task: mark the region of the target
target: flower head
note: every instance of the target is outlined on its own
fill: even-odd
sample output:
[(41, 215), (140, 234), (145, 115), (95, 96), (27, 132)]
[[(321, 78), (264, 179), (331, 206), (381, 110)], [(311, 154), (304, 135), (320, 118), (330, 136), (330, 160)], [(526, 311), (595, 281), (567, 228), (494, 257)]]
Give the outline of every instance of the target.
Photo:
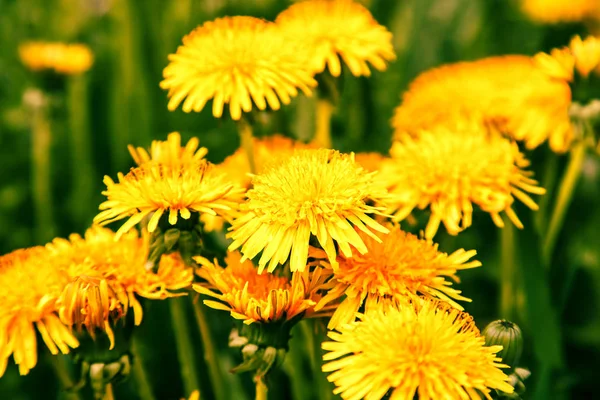
[(69, 353), (70, 349), (78, 347), (79, 343), (67, 327), (60, 321), (57, 311), (57, 302), (65, 286), (70, 281), (70, 277), (64, 269), (55, 267), (49, 259), (49, 254), (42, 246), (16, 251), (0, 257), (0, 301), (2, 305), (0, 312), (0, 376), (4, 375), (9, 357), (12, 355), (21, 375), (27, 374), (38, 362), (36, 330), (52, 354)]
[(595, 0), (522, 0), (522, 9), (525, 14), (533, 20), (544, 23), (575, 22), (581, 21), (587, 19), (595, 19), (600, 18), (600, 4)]
[(379, 307), (380, 300), (392, 300), (398, 303), (419, 294), (446, 301), (459, 310), (463, 308), (453, 300), (471, 301), (460, 295), (461, 291), (451, 288), (452, 281), (459, 282), (456, 271), (481, 266), (479, 261), (468, 261), (476, 254), (475, 250), (468, 251), (458, 250), (449, 255), (438, 251), (438, 246), (430, 241), (402, 231), (399, 226), (392, 226), (388, 235), (379, 234), (380, 242), (360, 232), (358, 232), (369, 251), (363, 255), (354, 253), (352, 257), (338, 256), (339, 268), (333, 271), (330, 290), (317, 305), (317, 311), (322, 306), (345, 295), (346, 297), (337, 308), (330, 321), (329, 328), (334, 329), (344, 324), (354, 321), (355, 315), (364, 304), (366, 313), (373, 307)]
[(221, 18), (205, 23), (183, 38), (183, 45), (179, 47), (176, 53), (169, 56), (170, 63), (163, 71), (164, 79), (160, 84), (162, 88), (168, 90), (170, 99), (168, 109), (174, 110), (183, 102), (182, 110), (200, 112), (209, 100), (213, 99), (212, 109), (214, 117), (222, 117), (224, 105), (228, 103), (231, 116), (234, 120), (239, 120), (243, 112), (250, 112), (254, 105), (262, 111), (268, 107), (277, 111), (282, 103), (287, 105), (298, 93), (298, 88), (307, 94), (311, 93), (310, 87), (317, 85), (306, 66), (306, 54), (304, 50), (292, 44), (282, 36), (274, 23), (251, 17), (237, 16)]
[(392, 34), (383, 26), (378, 23), (364, 6), (351, 0), (310, 0), (295, 3), (278, 16), (276, 22), (290, 39), (297, 41), (304, 47), (309, 48), (311, 70), (318, 74), (328, 68), (331, 75), (338, 77), (341, 72), (340, 57), (355, 76), (370, 76), (369, 63), (378, 70), (382, 71), (386, 69), (386, 62), (396, 59), (392, 44)]
[(50, 70), (60, 74), (78, 74), (87, 71), (93, 63), (93, 55), (90, 49), (86, 45), (80, 44), (51, 43), (43, 42), (28, 42), (19, 46), (19, 55), (24, 65), (34, 71)]
[(226, 260), (226, 268), (219, 266), (216, 260), (214, 264), (202, 257), (193, 258), (202, 266), (197, 271), (198, 275), (206, 280), (208, 284), (193, 284), (194, 290), (217, 300), (204, 300), (205, 304), (212, 308), (229, 311), (232, 317), (242, 321), (246, 324), (259, 323), (275, 323), (296, 320), (298, 316), (313, 312), (313, 307), (321, 297), (316, 293), (328, 276), (321, 268), (316, 268), (310, 273), (308, 268), (301, 272), (294, 272), (291, 279), (273, 274), (260, 274), (252, 262), (248, 260), (242, 261), (242, 256), (238, 252), (228, 253)]
[(519, 150), (517, 144), (476, 124), (466, 124), (453, 130), (442, 127), (420, 132), (414, 137), (406, 134), (399, 137), (390, 150), (391, 158), (381, 169), (381, 178), (387, 185), (390, 195), (386, 201), (398, 221), (404, 218), (416, 208), (422, 209), (429, 207), (431, 215), (425, 231), (425, 236), (432, 239), (442, 221), (450, 234), (455, 235), (471, 225), (474, 206), (478, 206), (484, 211), (489, 213), (497, 226), (504, 227), (500, 213), (505, 212), (511, 221), (519, 228), (523, 227), (512, 207), (515, 197), (535, 211), (538, 207), (526, 192), (540, 195), (546, 193), (524, 168), (529, 167), (529, 162)]
[(495, 127), (500, 131), (508, 134), (517, 140), (523, 140), (528, 149), (536, 148), (548, 138), (550, 146), (554, 151), (561, 152), (568, 150), (574, 135), (569, 116), (569, 108), (571, 104), (571, 91), (567, 81), (558, 79), (548, 74), (546, 68), (541, 68), (534, 58), (523, 56), (500, 56), (469, 62), (463, 62), (442, 66), (423, 73), (412, 83), (408, 91), (403, 96), (402, 104), (396, 109), (392, 122), (397, 137), (406, 132), (414, 133), (420, 129), (429, 129), (436, 125), (446, 125), (455, 123), (466, 116), (480, 120)]
[(509, 393), (513, 392), (508, 376), (500, 370), (506, 367), (495, 354), (501, 350), (500, 346), (485, 347), (483, 338), (468, 315), (455, 309), (440, 307), (437, 302), (419, 302), (385, 310), (375, 308), (359, 317), (358, 321), (342, 326), (338, 332), (333, 331), (328, 334), (331, 341), (322, 343), (322, 348), (329, 352), (324, 355), (323, 372), (332, 372), (327, 379), (336, 385), (334, 392), (346, 400), (380, 400), (391, 390), (391, 400), (412, 399), (417, 395), (421, 399), (480, 399), (482, 395), (491, 400), (490, 389), (496, 389)]
[(105, 175), (104, 182), (108, 188), (102, 193), (109, 199), (100, 205), (101, 212), (94, 219), (94, 223), (105, 224), (129, 217), (117, 232), (117, 238), (151, 214), (147, 227), (149, 232), (155, 231), (163, 214), (168, 213), (168, 222), (172, 225), (176, 225), (179, 214), (184, 219), (189, 219), (193, 212), (224, 216), (229, 216), (237, 207), (243, 196), (244, 190), (228, 182), (226, 176), (205, 160), (200, 160), (196, 162), (179, 166), (172, 166), (155, 163), (146, 163), (133, 169), (126, 175), (119, 173), (117, 183)]
[[(576, 70), (584, 77), (588, 77), (589, 73), (594, 70), (597, 69), (600, 63), (600, 39), (593, 36), (590, 36), (583, 40), (577, 34), (571, 41), (569, 46), (574, 58)], [(598, 8), (600, 18), (600, 5)]]
[(157, 140), (153, 141), (149, 152), (145, 149), (141, 147), (136, 148), (131, 145), (127, 146), (129, 151), (136, 164), (140, 166), (151, 161), (172, 167), (180, 167), (184, 165), (192, 164), (198, 162), (204, 158), (209, 151), (204, 147), (199, 147), (199, 140), (195, 137), (191, 138), (183, 148), (181, 145), (181, 135), (177, 132), (173, 132), (168, 135), (167, 141), (161, 141)]
[(353, 155), (343, 154), (333, 150), (320, 149), (316, 150), (298, 150), (290, 157), (280, 159), (269, 166), (260, 174), (253, 177), (253, 188), (247, 192), (248, 201), (241, 206), (241, 214), (233, 223), (229, 236), (234, 238), (229, 250), (234, 250), (241, 246), (241, 251), (245, 258), (253, 258), (262, 251), (258, 265), (261, 272), (269, 263), (268, 270), (273, 271), (277, 265), (285, 263), (289, 258), (291, 271), (303, 271), (307, 263), (310, 237), (314, 235), (335, 269), (337, 252), (333, 241), (344, 255), (352, 256), (351, 246), (361, 253), (367, 252), (367, 248), (354, 227), (380, 241), (372, 231), (387, 233), (388, 229), (376, 222), (369, 214), (379, 213), (379, 209), (367, 203), (385, 196), (386, 192), (374, 183), (373, 173), (368, 173), (354, 162)]

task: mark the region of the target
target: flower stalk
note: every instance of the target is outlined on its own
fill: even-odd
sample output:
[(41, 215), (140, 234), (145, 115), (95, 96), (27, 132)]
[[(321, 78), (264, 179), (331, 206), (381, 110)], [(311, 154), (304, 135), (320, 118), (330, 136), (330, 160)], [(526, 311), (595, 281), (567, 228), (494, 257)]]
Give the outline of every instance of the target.
[(238, 132), (240, 136), (241, 147), (243, 148), (247, 156), (250, 172), (254, 174), (256, 173), (256, 166), (254, 154), (253, 132), (250, 123), (246, 119), (242, 118), (238, 121)]

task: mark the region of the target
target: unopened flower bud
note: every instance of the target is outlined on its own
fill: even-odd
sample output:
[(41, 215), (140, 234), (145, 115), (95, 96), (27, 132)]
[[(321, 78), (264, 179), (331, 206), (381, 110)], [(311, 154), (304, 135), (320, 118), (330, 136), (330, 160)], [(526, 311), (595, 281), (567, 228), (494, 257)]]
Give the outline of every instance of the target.
[(519, 361), (523, 350), (523, 342), (522, 333), (518, 325), (506, 320), (497, 320), (487, 325), (482, 334), (485, 338), (485, 342), (486, 346), (500, 345), (504, 348), (497, 355), (502, 358), (502, 362), (514, 369)]

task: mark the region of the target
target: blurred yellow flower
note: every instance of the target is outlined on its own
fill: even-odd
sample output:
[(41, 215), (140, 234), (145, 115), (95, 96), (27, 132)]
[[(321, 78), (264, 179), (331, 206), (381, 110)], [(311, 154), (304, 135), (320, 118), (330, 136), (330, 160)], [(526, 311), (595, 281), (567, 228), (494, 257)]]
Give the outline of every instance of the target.
[(147, 227), (149, 232), (155, 231), (163, 214), (168, 213), (168, 222), (172, 225), (176, 225), (179, 214), (184, 219), (189, 219), (193, 212), (204, 213), (229, 217), (243, 197), (244, 189), (229, 183), (225, 174), (216, 170), (214, 165), (203, 159), (193, 163), (173, 167), (156, 163), (146, 163), (133, 169), (126, 175), (118, 173), (118, 184), (105, 175), (104, 182), (108, 188), (102, 193), (109, 199), (100, 205), (101, 212), (95, 217), (94, 222), (104, 225), (114, 221), (129, 217), (117, 232), (117, 238), (146, 217), (150, 217)]
[(62, 320), (70, 325), (83, 326), (93, 335), (94, 329), (99, 328), (105, 330), (114, 346), (112, 331), (108, 322), (114, 322), (127, 313), (129, 308), (133, 309), (135, 325), (140, 325), (143, 315), (143, 311), (137, 296), (152, 299), (163, 299), (179, 295), (172, 292), (190, 286), (193, 279), (193, 269), (187, 266), (177, 253), (163, 255), (155, 271), (148, 263), (148, 238), (139, 238), (136, 232), (132, 231), (115, 241), (116, 234), (108, 229), (95, 226), (86, 231), (85, 238), (73, 233), (68, 239), (58, 238), (46, 246), (53, 256), (54, 264), (70, 271), (70, 275), (75, 278), (62, 294), (60, 315)]
[(500, 56), (473, 61), (446, 65), (427, 71), (414, 80), (409, 89), (403, 96), (402, 104), (396, 109), (392, 122), (397, 137), (408, 131), (413, 133), (421, 129), (428, 129), (439, 124), (452, 124), (466, 116), (477, 118), (518, 140), (523, 140), (528, 149), (535, 148), (548, 139), (550, 146), (554, 151), (561, 152), (567, 151), (573, 138), (573, 129), (570, 122), (569, 109), (571, 102), (571, 91), (567, 81), (558, 79), (546, 73), (547, 68), (541, 68), (533, 57), (519, 56)]
[(35, 71), (51, 70), (57, 73), (66, 75), (73, 74), (78, 74), (86, 71), (93, 65), (93, 55), (90, 49), (86, 45), (44, 42), (29, 42), (19, 45), (19, 55), (22, 62), (29, 69)]
[(370, 76), (369, 63), (378, 70), (382, 71), (386, 69), (386, 62), (396, 59), (392, 44), (392, 34), (383, 26), (378, 23), (364, 6), (351, 0), (310, 0), (295, 3), (277, 17), (276, 21), (290, 41), (297, 41), (310, 52), (310, 69), (315, 73), (323, 72), (327, 67), (332, 76), (339, 76), (342, 70), (340, 59), (346, 64), (354, 76)]
[(258, 265), (261, 272), (268, 265), (269, 273), (289, 259), (291, 271), (303, 271), (306, 267), (311, 234), (315, 237), (326, 253), (333, 267), (337, 267), (336, 259), (337, 255), (336, 242), (340, 252), (349, 257), (352, 253), (351, 246), (363, 254), (368, 250), (354, 227), (379, 240), (373, 231), (388, 233), (388, 229), (376, 222), (369, 214), (378, 214), (380, 209), (369, 204), (387, 194), (374, 183), (373, 174), (367, 172), (355, 162), (352, 154), (344, 154), (328, 149), (297, 150), (292, 156), (280, 159), (264, 169), (263, 173), (253, 177), (253, 188), (247, 192), (248, 201), (240, 206), (240, 216), (233, 221), (229, 237), (234, 238), (229, 250), (240, 248), (245, 258), (252, 259), (262, 252)]
[(209, 100), (213, 99), (212, 108), (213, 115), (218, 118), (222, 116), (224, 105), (229, 103), (229, 109), (232, 119), (239, 120), (243, 112), (250, 112), (254, 105), (262, 111), (268, 107), (277, 111), (282, 103), (287, 105), (298, 93), (298, 88), (309, 96), (316, 83), (306, 65), (307, 57), (305, 49), (295, 46), (282, 36), (274, 23), (251, 17), (237, 16), (221, 18), (205, 23), (183, 38), (183, 45), (179, 47), (176, 53), (169, 56), (170, 63), (163, 71), (164, 79), (159, 86), (169, 91), (168, 110), (174, 110), (183, 102), (182, 110), (200, 112)]
[(2, 306), (0, 310), (0, 376), (4, 375), (10, 355), (12, 355), (21, 375), (27, 374), (37, 363), (38, 354), (36, 328), (45, 344), (52, 354), (69, 353), (70, 348), (78, 348), (79, 342), (60, 320), (57, 311), (57, 301), (70, 279), (67, 271), (56, 267), (49, 259), (49, 254), (42, 246), (15, 251), (0, 257), (0, 302)]
[[(272, 136), (266, 137), (260, 139), (252, 138), (256, 172), (261, 173), (265, 165), (271, 162), (276, 158), (293, 154), (295, 149), (310, 148), (313, 146), (286, 137), (282, 135), (277, 134)], [(245, 150), (240, 147), (235, 153), (227, 157), (222, 163), (217, 165), (218, 169), (226, 173), (229, 179), (236, 182), (241, 186), (247, 188), (251, 187), (251, 181), (250, 168)]]
[(381, 164), (386, 158), (385, 156), (379, 153), (375, 152), (360, 152), (355, 154), (355, 161), (359, 164), (366, 170), (370, 172), (377, 171), (379, 170)]
[(203, 147), (199, 147), (199, 139), (193, 136), (183, 148), (181, 145), (181, 135), (177, 132), (173, 132), (168, 135), (167, 141), (154, 140), (151, 145), (150, 152), (141, 147), (128, 146), (129, 151), (136, 164), (140, 166), (151, 161), (172, 167), (178, 167), (197, 162), (204, 158), (208, 152), (207, 148)]
[[(597, 69), (600, 63), (600, 39), (593, 36), (589, 36), (583, 41), (580, 36), (576, 35), (570, 42), (570, 48), (574, 58), (576, 68), (580, 75), (587, 77), (591, 71)], [(600, 4), (599, 7), (599, 15), (600, 17)]]
[(345, 295), (346, 297), (336, 309), (328, 325), (329, 329), (334, 329), (355, 320), (356, 313), (364, 306), (365, 313), (374, 307), (379, 307), (380, 300), (390, 300), (400, 303), (418, 294), (439, 298), (462, 310), (461, 306), (453, 300), (471, 301), (461, 295), (461, 291), (451, 287), (452, 281), (459, 282), (456, 271), (478, 267), (482, 264), (478, 261), (468, 261), (476, 254), (476, 250), (466, 251), (460, 249), (449, 255), (438, 250), (438, 245), (401, 230), (399, 226), (391, 226), (389, 234), (379, 234), (380, 242), (359, 231), (359, 233), (369, 252), (362, 254), (354, 253), (352, 257), (338, 256), (339, 268), (334, 271), (330, 289), (317, 305), (316, 310)]
[(537, 186), (537, 182), (529, 177), (533, 174), (524, 170), (530, 163), (519, 150), (517, 144), (495, 132), (474, 124), (465, 124), (454, 129), (442, 127), (421, 131), (414, 137), (408, 134), (398, 136), (390, 151), (391, 159), (383, 164), (379, 176), (388, 188), (390, 195), (386, 203), (397, 220), (402, 220), (416, 208), (422, 209), (429, 208), (431, 213), (425, 232), (426, 238), (433, 238), (442, 221), (450, 234), (455, 235), (471, 225), (474, 205), (490, 214), (495, 224), (500, 227), (504, 226), (500, 213), (505, 212), (511, 221), (519, 228), (523, 227), (512, 207), (515, 197), (535, 211), (538, 207), (527, 193), (544, 194), (546, 190)]
[(552, 49), (550, 54), (542, 52), (539, 53), (534, 56), (535, 61), (540, 68), (551, 77), (569, 82), (573, 81), (574, 76), (575, 60), (569, 48), (563, 48), (559, 49)]
[(428, 301), (408, 304), (398, 308), (375, 308), (359, 316), (359, 321), (340, 327), (339, 332), (331, 331), (328, 335), (331, 340), (322, 344), (322, 348), (328, 352), (323, 357), (326, 362), (321, 369), (330, 374), (327, 379), (335, 384), (334, 392), (346, 400), (380, 400), (391, 390), (391, 399), (467, 399), (478, 400), (483, 396), (491, 400), (490, 389), (513, 393), (513, 387), (508, 383), (509, 377), (499, 368), (507, 368), (495, 354), (501, 350), (501, 346), (485, 346), (485, 340), (480, 334), (469, 315), (457, 310), (441, 306), (437, 302)]
[(525, 14), (533, 20), (544, 23), (575, 22), (582, 21), (588, 19), (595, 19), (600, 18), (600, 3), (596, 0), (522, 0), (522, 9)]
[(317, 293), (329, 275), (323, 269), (316, 267), (311, 273), (307, 267), (303, 272), (294, 272), (291, 279), (273, 274), (260, 274), (251, 261), (242, 259), (241, 255), (237, 252), (228, 253), (226, 260), (226, 268), (219, 266), (216, 260), (214, 264), (202, 257), (194, 257), (195, 261), (202, 267), (197, 270), (198, 275), (208, 282), (204, 284), (194, 284), (193, 289), (199, 293), (218, 300), (204, 300), (205, 304), (211, 308), (228, 311), (233, 318), (241, 320), (247, 325), (255, 322), (264, 323), (275, 323), (293, 320), (297, 317), (312, 313), (314, 305), (321, 298)]

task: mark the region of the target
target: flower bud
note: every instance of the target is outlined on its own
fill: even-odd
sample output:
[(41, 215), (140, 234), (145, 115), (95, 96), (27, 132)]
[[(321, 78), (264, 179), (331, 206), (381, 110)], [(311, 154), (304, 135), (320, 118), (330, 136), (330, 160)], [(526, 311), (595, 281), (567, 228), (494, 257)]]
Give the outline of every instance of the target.
[(510, 366), (511, 370), (515, 368), (520, 359), (523, 348), (523, 340), (521, 331), (518, 325), (506, 320), (497, 320), (487, 325), (482, 334), (485, 338), (485, 346), (501, 345), (503, 348), (497, 355), (502, 358), (502, 362)]

